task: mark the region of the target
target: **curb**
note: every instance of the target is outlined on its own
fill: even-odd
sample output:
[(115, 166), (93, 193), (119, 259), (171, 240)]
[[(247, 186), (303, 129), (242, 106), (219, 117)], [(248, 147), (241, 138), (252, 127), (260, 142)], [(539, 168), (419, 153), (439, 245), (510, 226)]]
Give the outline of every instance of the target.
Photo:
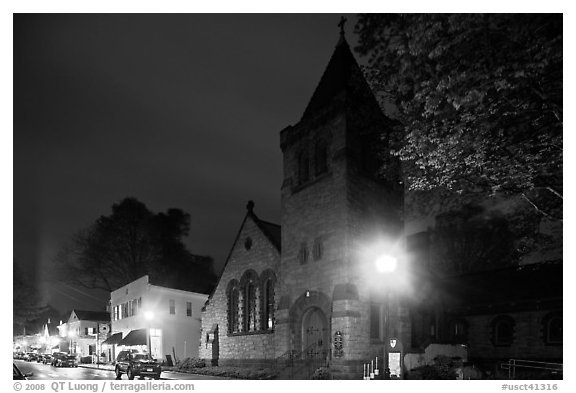
[[(179, 374), (183, 376), (190, 375), (196, 375), (202, 377), (202, 374), (198, 374), (184, 373), (173, 371), (162, 371), (163, 376), (160, 380), (185, 380), (188, 378), (178, 378)], [(92, 364), (79, 364), (78, 367), (98, 370), (114, 372), (114, 367), (109, 365), (101, 365), (101, 367), (97, 367), (96, 365)], [(219, 379), (230, 379), (223, 377), (216, 377)], [(167, 375), (173, 374), (171, 378), (166, 376)]]

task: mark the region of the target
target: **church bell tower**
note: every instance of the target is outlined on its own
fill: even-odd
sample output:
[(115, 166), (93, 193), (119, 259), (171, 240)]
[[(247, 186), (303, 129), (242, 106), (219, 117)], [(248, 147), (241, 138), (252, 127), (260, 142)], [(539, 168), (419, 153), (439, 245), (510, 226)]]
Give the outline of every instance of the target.
[[(393, 122), (383, 114), (346, 41), (342, 25), (339, 39), (327, 66), (299, 122), (282, 130), (280, 135), (283, 158), (283, 180), (281, 193), (282, 215), (282, 247), (278, 312), (277, 317), (277, 354), (291, 350), (297, 352), (312, 350), (351, 372), (371, 355), (373, 338), (370, 331), (370, 311), (373, 295), (370, 285), (370, 270), (362, 254), (377, 238), (398, 239), (402, 231), (402, 199), (403, 191), (400, 181), (399, 166), (387, 152)], [(335, 334), (342, 338), (342, 348), (335, 351), (334, 344)]]

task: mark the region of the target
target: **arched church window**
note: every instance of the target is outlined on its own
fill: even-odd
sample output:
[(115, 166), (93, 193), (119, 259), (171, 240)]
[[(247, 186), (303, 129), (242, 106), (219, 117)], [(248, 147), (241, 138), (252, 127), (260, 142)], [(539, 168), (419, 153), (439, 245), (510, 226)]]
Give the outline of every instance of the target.
[(543, 329), (543, 337), (545, 344), (550, 345), (559, 345), (563, 343), (563, 319), (562, 312), (553, 312), (548, 314), (544, 317), (542, 321)]
[(321, 238), (316, 238), (314, 241), (312, 253), (313, 253), (313, 257), (315, 261), (317, 261), (321, 259), (323, 255), (323, 246)]
[(306, 264), (308, 260), (308, 251), (307, 246), (305, 242), (302, 242), (300, 246), (300, 247), (298, 255), (298, 259), (301, 265), (302, 264)]
[(462, 319), (454, 319), (456, 320), (451, 320), (449, 324), (449, 328), (450, 340), (455, 343), (465, 343), (467, 340), (467, 334), (468, 326), (466, 321)]
[(499, 316), (493, 319), (492, 324), (492, 342), (494, 346), (509, 346), (513, 343), (514, 337), (514, 330), (515, 324), (513, 319), (509, 316), (503, 315), (504, 316)]
[(308, 181), (310, 176), (309, 170), (310, 164), (308, 154), (306, 151), (301, 151), (298, 157), (298, 180), (299, 184), (302, 184)]
[(276, 276), (273, 270), (269, 269), (262, 272), (260, 279), (261, 281), (261, 302), (260, 306), (261, 314), (260, 319), (261, 325), (261, 329), (271, 331), (274, 329), (275, 323), (274, 317), (275, 303), (275, 292)]
[(263, 321), (263, 330), (273, 330), (274, 326), (274, 308), (275, 304), (274, 299), (274, 283), (271, 278), (265, 281), (264, 290), (264, 308), (263, 306), (264, 314), (262, 319)]
[(327, 160), (328, 156), (327, 151), (327, 144), (323, 141), (318, 141), (315, 146), (315, 175), (318, 176), (326, 172), (327, 172)]
[(258, 330), (256, 324), (256, 288), (255, 283), (251, 281), (246, 284), (244, 295), (244, 330), (245, 332)]
[(377, 157), (376, 147), (377, 141), (372, 135), (368, 135), (361, 138), (360, 145), (360, 169), (364, 174), (372, 177), (376, 175), (379, 166), (378, 155)]
[(259, 284), (259, 279), (257, 273), (252, 270), (248, 270), (243, 275), (240, 281), (241, 302), (242, 312), (242, 321), (241, 319), (242, 332), (250, 332), (259, 330), (257, 316), (257, 291)]
[(239, 321), (238, 317), (239, 313), (239, 288), (237, 280), (233, 280), (229, 283), (227, 292), (228, 298), (228, 308), (227, 312), (228, 320), (228, 333), (235, 333), (239, 331)]
[(246, 250), (250, 250), (252, 246), (253, 242), (250, 236), (245, 239), (244, 246)]

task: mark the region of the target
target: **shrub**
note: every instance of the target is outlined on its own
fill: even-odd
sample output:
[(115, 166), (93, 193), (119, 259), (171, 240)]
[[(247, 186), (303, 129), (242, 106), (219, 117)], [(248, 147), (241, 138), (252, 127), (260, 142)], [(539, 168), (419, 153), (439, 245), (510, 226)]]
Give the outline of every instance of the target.
[(278, 374), (274, 370), (269, 368), (261, 369), (256, 369), (239, 367), (223, 366), (204, 366), (196, 368), (182, 368), (175, 371), (191, 373), (202, 375), (206, 375), (238, 379), (261, 380), (264, 379), (273, 379)]
[(177, 370), (188, 369), (194, 369), (207, 367), (204, 359), (188, 358), (187, 358), (178, 363)]
[(325, 367), (321, 367), (316, 370), (315, 371), (311, 377), (312, 380), (329, 380), (333, 378), (329, 369)]
[(457, 378), (456, 367), (460, 366), (460, 362), (445, 356), (439, 356), (434, 359), (434, 364), (418, 367), (410, 371), (408, 375), (408, 379), (438, 380), (449, 380)]

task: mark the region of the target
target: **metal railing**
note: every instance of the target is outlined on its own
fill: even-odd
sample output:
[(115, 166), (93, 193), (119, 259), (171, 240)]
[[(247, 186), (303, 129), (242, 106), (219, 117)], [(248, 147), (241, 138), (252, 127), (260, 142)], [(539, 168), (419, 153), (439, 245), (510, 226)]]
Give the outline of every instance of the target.
[(517, 359), (509, 359), (507, 363), (502, 363), (501, 366), (502, 369), (508, 370), (508, 375), (509, 379), (516, 379), (516, 369), (528, 369), (537, 370), (548, 371), (552, 374), (556, 374), (560, 375), (563, 374), (563, 364), (559, 363), (555, 363), (534, 361)]

